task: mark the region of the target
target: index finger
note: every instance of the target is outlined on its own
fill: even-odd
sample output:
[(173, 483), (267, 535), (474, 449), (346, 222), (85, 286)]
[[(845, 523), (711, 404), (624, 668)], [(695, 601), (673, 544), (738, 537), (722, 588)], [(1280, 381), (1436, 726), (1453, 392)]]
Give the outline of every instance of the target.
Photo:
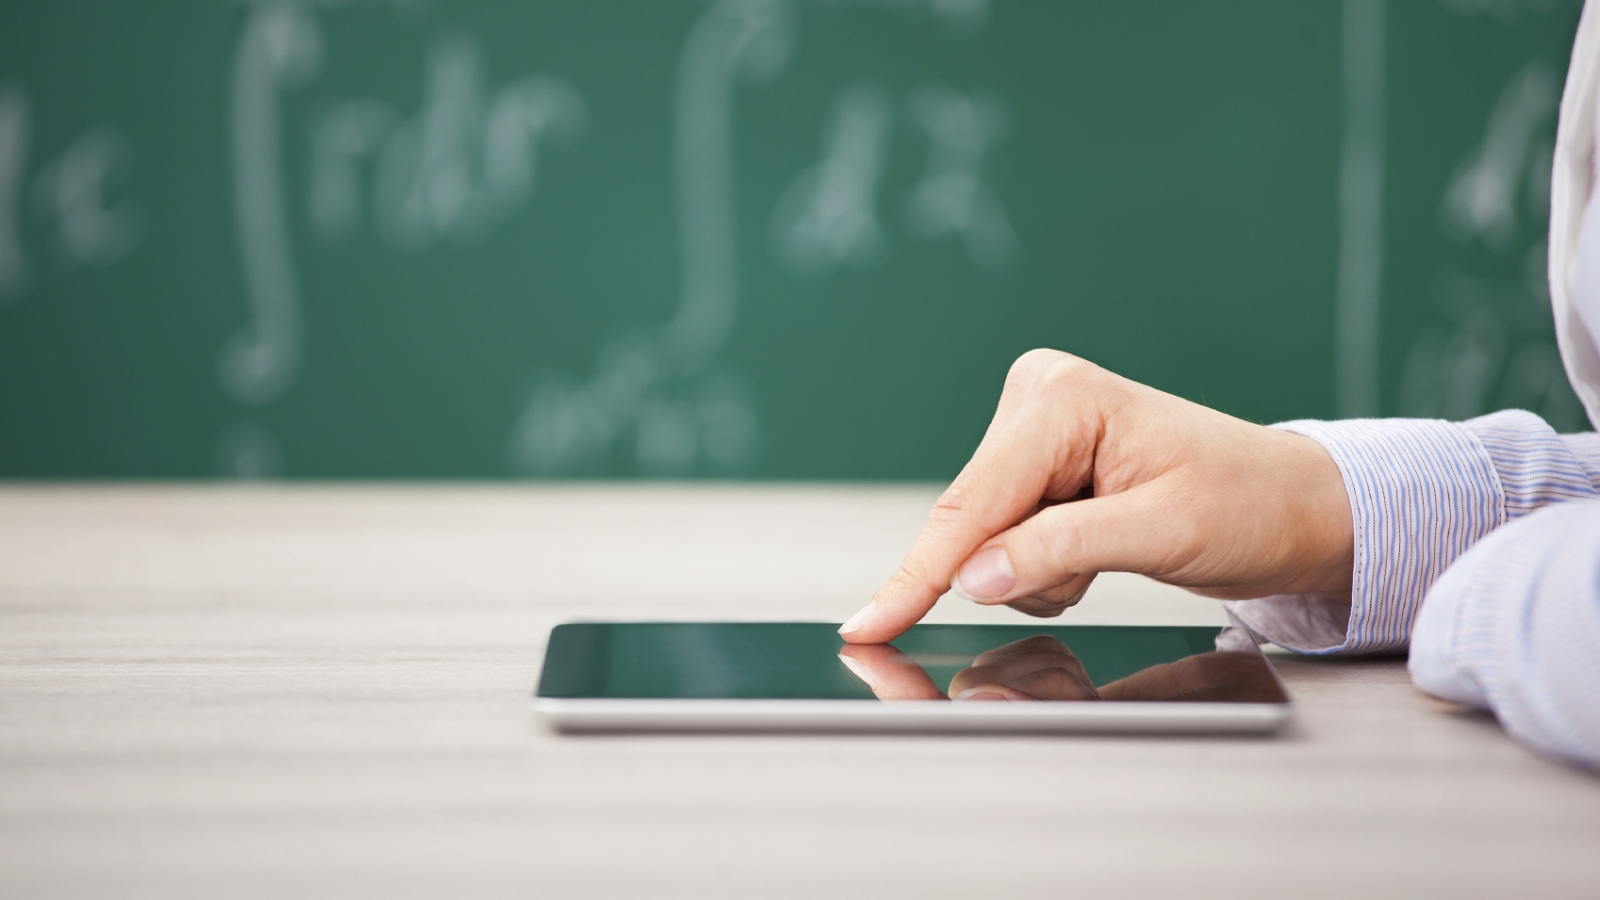
[(998, 472), (1005, 467), (991, 463), (982, 447), (974, 458), (937, 501), (924, 526), (896, 572), (874, 595), (870, 603), (841, 627), (840, 634), (850, 643), (882, 643), (894, 639), (922, 618), (948, 589), (958, 566), (985, 541), (1008, 528), (1035, 506), (1039, 498), (1037, 478), (1001, 478)]
[(876, 593), (870, 603), (842, 626), (840, 633), (850, 643), (877, 643), (892, 640), (921, 619), (947, 590), (959, 566), (987, 540), (1017, 523), (1038, 504), (1057, 475), (1063, 441), (1092, 456), (1093, 442), (1085, 433), (1081, 407), (1064, 411), (1049, 404), (1060, 399), (1055, 391), (1036, 392), (1014, 370), (989, 429), (971, 460), (940, 498), (897, 571)]

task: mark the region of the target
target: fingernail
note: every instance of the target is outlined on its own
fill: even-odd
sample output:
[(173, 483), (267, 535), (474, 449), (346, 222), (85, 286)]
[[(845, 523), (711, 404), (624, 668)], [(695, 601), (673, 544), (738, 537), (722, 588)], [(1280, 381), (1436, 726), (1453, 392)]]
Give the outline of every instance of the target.
[(874, 687), (873, 681), (870, 676), (867, 667), (857, 660), (849, 656), (839, 653), (838, 658), (853, 674), (870, 688)]
[(840, 635), (847, 635), (861, 629), (872, 617), (876, 607), (870, 602), (850, 618), (837, 630)]
[(1016, 578), (1008, 557), (1003, 547), (993, 547), (974, 555), (965, 562), (951, 581), (951, 591), (964, 599), (978, 603), (984, 603), (1003, 597), (1016, 586)]

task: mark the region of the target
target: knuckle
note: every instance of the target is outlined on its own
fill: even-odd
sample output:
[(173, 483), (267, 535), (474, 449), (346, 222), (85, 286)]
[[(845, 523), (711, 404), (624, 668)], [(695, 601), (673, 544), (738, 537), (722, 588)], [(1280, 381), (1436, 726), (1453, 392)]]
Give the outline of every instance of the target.
[(929, 580), (925, 573), (918, 571), (919, 567), (914, 562), (906, 561), (889, 577), (889, 583), (895, 594), (903, 594), (926, 586)]
[(936, 501), (929, 514), (928, 521), (930, 527), (942, 527), (957, 521), (966, 515), (971, 503), (971, 491), (959, 478), (944, 490)]
[(1015, 360), (1009, 369), (1006, 381), (1007, 387), (1018, 386), (1035, 382), (1054, 363), (1064, 358), (1070, 358), (1068, 354), (1051, 349), (1039, 348), (1024, 353)]
[[(1085, 556), (1085, 538), (1080, 524), (1073, 517), (1059, 516), (1049, 522), (1047, 527), (1039, 529), (1036, 535), (1039, 554), (1051, 571), (1057, 575), (1080, 574), (1081, 562)], [(1071, 601), (1062, 604), (1063, 608), (1077, 601), (1075, 596)]]
[(1081, 358), (1062, 353), (1060, 358), (1053, 360), (1040, 375), (1041, 383), (1046, 387), (1054, 389), (1080, 389), (1090, 382), (1100, 370), (1097, 366)]
[(1062, 394), (1081, 393), (1090, 389), (1103, 390), (1106, 386), (1105, 379), (1106, 371), (1088, 360), (1061, 351), (1038, 349), (1024, 354), (1013, 363), (1008, 374), (1003, 393), (1024, 394), (1039, 392), (1050, 394)]

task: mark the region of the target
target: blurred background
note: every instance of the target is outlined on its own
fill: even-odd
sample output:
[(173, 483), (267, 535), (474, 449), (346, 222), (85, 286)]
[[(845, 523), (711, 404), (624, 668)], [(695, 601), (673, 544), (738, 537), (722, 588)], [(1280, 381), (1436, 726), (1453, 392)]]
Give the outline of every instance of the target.
[(582, 478), (949, 479), (981, 438), (1011, 359), (1038, 345), (1075, 352), (1132, 378), (1255, 421), (1376, 414), (1462, 418), (1513, 405), (1539, 412), (1561, 431), (1588, 428), (1555, 354), (1544, 276), (1549, 174), (1558, 100), (1580, 7), (1576, 0), (1118, 0), (512, 0), (297, 2), (0, 2), (0, 478)]

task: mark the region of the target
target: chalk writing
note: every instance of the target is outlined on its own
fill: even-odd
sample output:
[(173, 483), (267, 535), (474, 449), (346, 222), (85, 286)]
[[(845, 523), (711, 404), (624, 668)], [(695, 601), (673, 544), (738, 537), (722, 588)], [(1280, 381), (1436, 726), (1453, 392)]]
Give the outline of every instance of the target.
[(60, 154), (42, 163), (27, 189), (32, 137), (32, 113), (27, 94), (19, 84), (0, 84), (0, 301), (19, 299), (32, 288), (35, 267), (30, 263), (23, 242), (25, 211), (31, 207), (33, 220), (50, 235), (54, 268), (60, 271), (109, 266), (122, 260), (139, 244), (146, 230), (143, 215), (132, 200), (112, 196), (131, 178), (133, 159), (131, 144), (120, 130), (103, 124), (79, 133)]
[(141, 212), (128, 202), (108, 206), (107, 197), (113, 177), (126, 176), (132, 167), (132, 150), (126, 138), (114, 128), (100, 127), (81, 134), (59, 158), (46, 165), (35, 179), (33, 191), (42, 215), (57, 223), (55, 243), (58, 257), (66, 267), (106, 266), (123, 259), (139, 242), (146, 228)]
[[(438, 37), (430, 53), (429, 72), (422, 109), (394, 127), (378, 161), (373, 211), (381, 233), (391, 247), (404, 252), (420, 252), (443, 238), (466, 244), (482, 239), (526, 201), (534, 188), (540, 142), (567, 143), (579, 136), (585, 124), (586, 109), (576, 90), (563, 79), (552, 76), (531, 76), (504, 87), (491, 98), (485, 98), (480, 51), (472, 35), (455, 29)], [(369, 113), (362, 124), (374, 132), (379, 119)]]
[(820, 276), (843, 264), (868, 265), (878, 259), (882, 237), (876, 206), (879, 185), (887, 159), (893, 108), (889, 93), (877, 83), (865, 82), (846, 86), (833, 103), (824, 132), (822, 158), (818, 164), (801, 172), (780, 198), (774, 210), (769, 231), (774, 256), (792, 272), (805, 277)]
[(280, 138), (280, 92), (309, 83), (322, 63), (322, 34), (312, 13), (292, 3), (254, 5), (246, 19), (235, 58), (232, 79), (231, 129), (236, 222), (240, 240), (250, 320), (224, 345), (219, 361), (219, 378), (224, 391), (242, 404), (263, 404), (281, 396), (297, 376), (302, 354), (302, 314), (285, 206)]
[(29, 273), (21, 242), (20, 202), (29, 146), (29, 113), (26, 97), (19, 85), (0, 84), (0, 298), (21, 294), (27, 283)]
[(741, 78), (756, 81), (774, 77), (787, 64), (794, 39), (796, 10), (788, 0), (716, 0), (693, 23), (681, 52), (675, 87), (675, 155), (682, 278), (676, 315), (658, 332), (630, 332), (611, 340), (598, 358), (594, 377), (579, 383), (559, 374), (548, 375), (534, 388), (513, 429), (509, 446), (510, 463), (517, 471), (541, 475), (610, 470), (622, 445), (632, 438), (634, 468), (644, 475), (734, 474), (753, 465), (759, 446), (759, 425), (749, 391), (740, 375), (716, 361), (732, 333), (738, 302), (738, 275), (732, 180), (732, 107), (734, 86)]
[[(588, 112), (576, 90), (559, 76), (529, 75), (489, 93), (484, 83), (482, 54), (471, 31), (444, 27), (430, 44), (420, 108), (409, 117), (380, 100), (348, 99), (326, 104), (310, 127), (308, 208), (312, 235), (327, 246), (349, 238), (362, 227), (363, 185), (369, 182), (373, 225), (387, 246), (399, 253), (418, 254), (445, 240), (465, 244), (484, 239), (530, 199), (535, 186), (541, 146), (568, 143), (582, 133)], [(249, 318), (221, 350), (218, 379), (225, 393), (240, 404), (256, 407), (280, 399), (297, 380), (304, 353), (304, 316), (285, 178), (283, 94), (310, 86), (321, 72), (327, 47), (312, 3), (253, 3), (242, 27), (233, 65), (231, 121), (235, 207)], [(266, 425), (253, 419), (249, 426), (227, 432), (217, 443), (220, 470), (243, 477), (266, 477), (283, 470), (283, 449)], [(107, 222), (82, 219), (80, 230), (86, 233)]]
[(915, 122), (926, 132), (929, 144), (924, 173), (912, 196), (908, 207), (911, 229), (924, 238), (937, 239), (949, 236), (959, 238), (971, 261), (980, 269), (995, 275), (1008, 270), (1017, 254), (1016, 235), (997, 194), (981, 177), (985, 157), (1008, 130), (1007, 118), (998, 99), (983, 93), (964, 93), (937, 84), (925, 86), (914, 93), (908, 102)]

